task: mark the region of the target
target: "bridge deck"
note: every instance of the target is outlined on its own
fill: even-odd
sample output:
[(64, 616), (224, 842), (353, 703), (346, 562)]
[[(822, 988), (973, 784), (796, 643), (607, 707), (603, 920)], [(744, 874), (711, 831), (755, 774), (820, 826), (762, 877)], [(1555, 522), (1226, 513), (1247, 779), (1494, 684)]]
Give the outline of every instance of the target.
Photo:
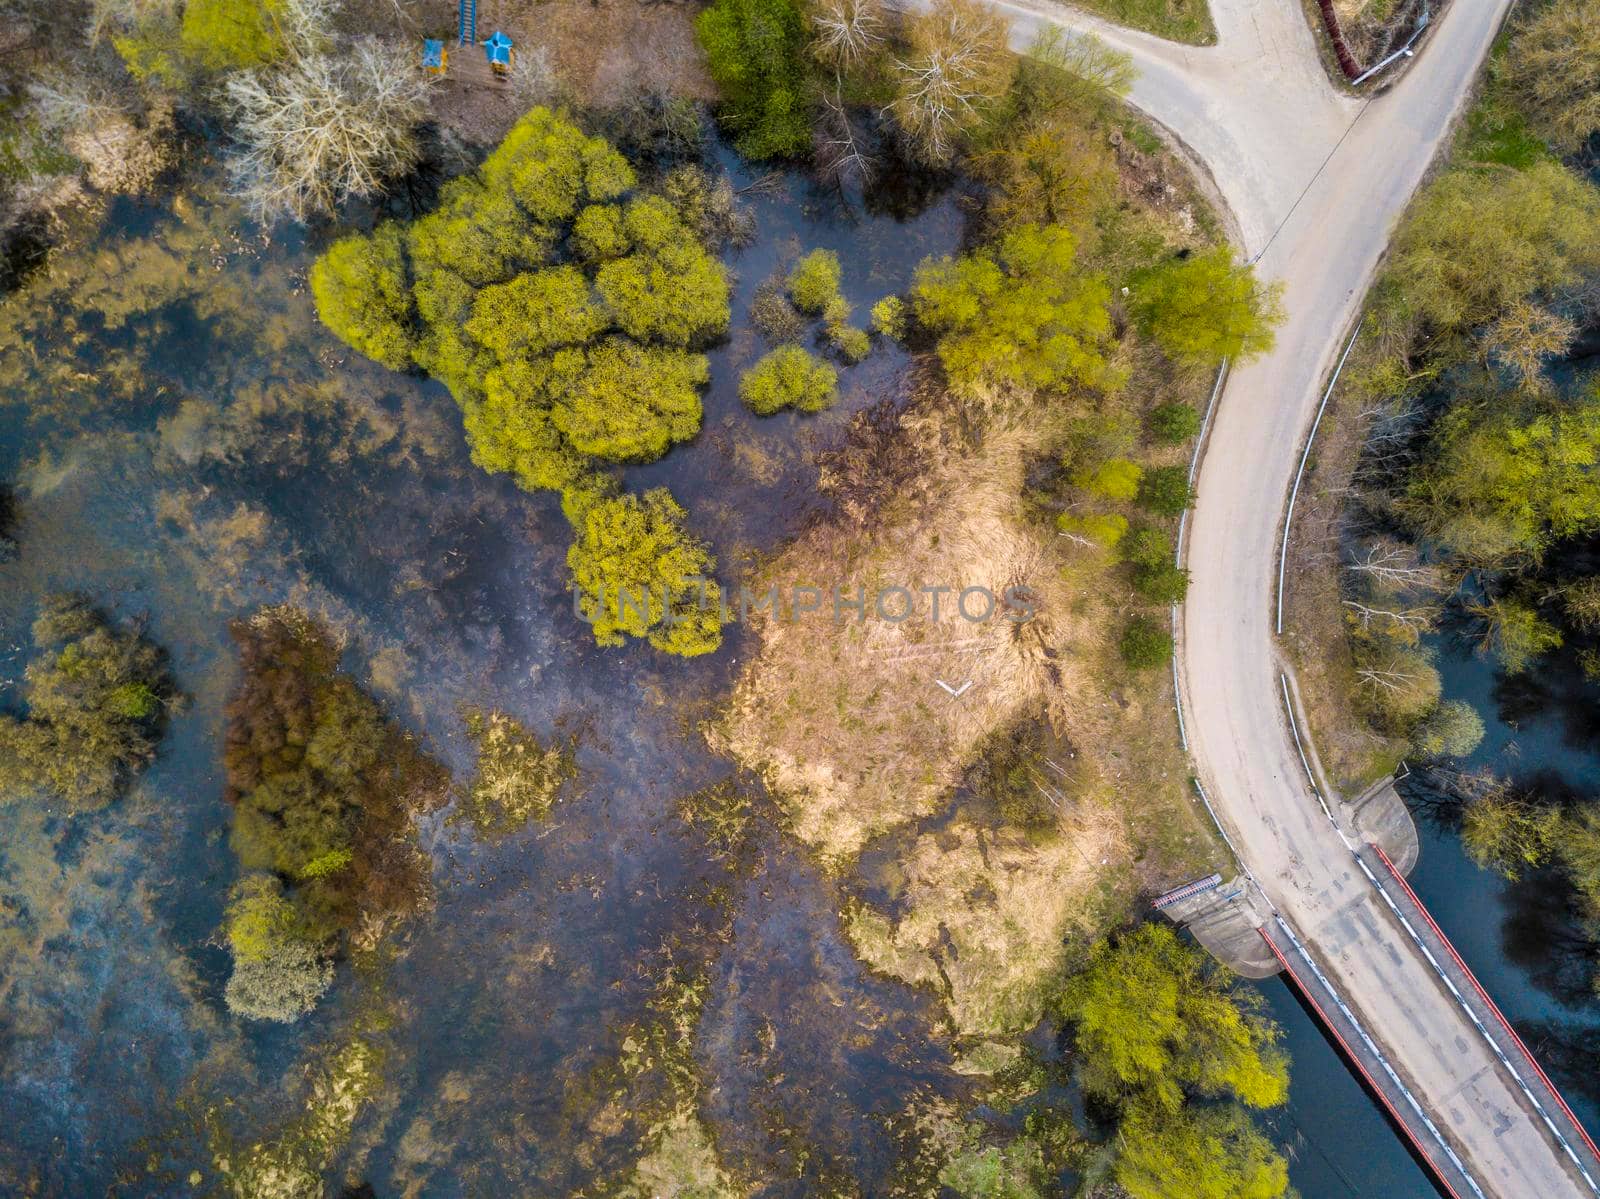
[(1356, 857), (1438, 974), (1444, 985), (1487, 1041), (1592, 1193), (1600, 1197), (1600, 1151), (1532, 1054), (1454, 948), (1382, 848), (1370, 843)]
[(1282, 966), (1284, 973), (1317, 1014), (1324, 1028), (1335, 1038), (1349, 1062), (1386, 1109), (1393, 1123), (1402, 1131), (1435, 1178), (1454, 1199), (1486, 1199), (1483, 1191), (1467, 1171), (1461, 1160), (1403, 1083), (1378, 1047), (1333, 988), (1304, 947), (1279, 916), (1277, 937), (1265, 926), (1257, 930)]

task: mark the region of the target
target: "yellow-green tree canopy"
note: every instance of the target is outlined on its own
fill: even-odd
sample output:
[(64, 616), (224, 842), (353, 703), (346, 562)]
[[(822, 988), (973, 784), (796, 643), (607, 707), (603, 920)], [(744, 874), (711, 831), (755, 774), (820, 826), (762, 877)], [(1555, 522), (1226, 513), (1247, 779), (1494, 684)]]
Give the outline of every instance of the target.
[[(312, 288), (323, 323), (354, 348), (397, 370), (414, 364), (445, 383), (461, 407), (474, 461), (485, 470), (510, 473), (524, 488), (560, 490), (570, 513), (610, 486), (595, 473), (610, 464), (649, 462), (698, 432), (709, 364), (700, 349), (726, 331), (730, 313), (727, 274), (671, 200), (637, 192), (634, 171), (613, 147), (542, 107), (525, 115), (475, 174), (448, 183), (435, 211), (403, 228), (391, 223), (335, 243), (313, 268)], [(596, 633), (614, 643), (631, 624), (595, 622)], [(593, 568), (622, 564), (618, 557), (586, 553), (582, 559)], [(693, 639), (683, 634), (651, 637), (661, 645), (688, 646)]]
[(1279, 1030), (1261, 1013), (1259, 997), (1235, 987), (1233, 978), (1199, 951), (1183, 943), (1166, 925), (1145, 925), (1116, 944), (1097, 945), (1088, 968), (1067, 982), (1060, 1003), (1060, 1014), (1075, 1026), (1084, 1088), (1113, 1101), (1136, 1096), (1167, 1112), (1178, 1111), (1187, 1096), (1214, 1097), (1234, 1096), (1253, 1108), (1282, 1104), (1287, 1093), (1287, 1061), (1276, 1045)]
[(1154, 340), (1169, 357), (1180, 361), (1212, 363), (1224, 358), (1247, 358), (1269, 350), (1274, 342), (1273, 327), (1281, 318), (1279, 288), (1262, 285), (1251, 267), (1236, 262), (1229, 247), (1219, 246), (1178, 259), (1170, 259), (1134, 276), (1129, 308), (1140, 331)]
[(917, 269), (910, 298), (920, 323), (939, 335), (938, 353), (951, 384), (964, 391), (1003, 386), (1060, 390), (1076, 385), (1098, 387), (1115, 385), (1119, 378), (1104, 355), (1111, 333), (1108, 286), (1102, 278), (1084, 275), (1075, 265), (1075, 239), (1065, 228), (1026, 224), (1006, 233), (999, 242), (958, 258), (928, 260)]
[(133, 30), (112, 40), (133, 77), (175, 88), (187, 87), (201, 77), (232, 69), (246, 69), (266, 65), (283, 55), (288, 48), (284, 8), (279, 0), (186, 0), (179, 18), (172, 7), (160, 5), (136, 6)]
[(663, 487), (639, 495), (595, 496), (574, 513), (577, 535), (566, 556), (577, 594), (575, 603), (600, 645), (621, 645), (625, 636), (646, 637), (658, 649), (687, 657), (713, 651), (721, 644), (721, 613), (717, 593), (709, 584), (716, 562), (706, 547), (686, 532), (684, 510)]
[(1496, 319), (1517, 300), (1564, 289), (1600, 265), (1600, 190), (1554, 161), (1541, 161), (1524, 170), (1491, 169), (1450, 171), (1427, 189), (1404, 224), (1378, 296), (1382, 305), (1408, 319), (1421, 321), (1438, 333), (1474, 329)]
[(1238, 986), (1233, 976), (1198, 949), (1182, 941), (1168, 925), (1142, 926), (1114, 944), (1098, 943), (1086, 968), (1066, 981), (1058, 1003), (1059, 1014), (1073, 1026), (1082, 1085), (1087, 1092), (1121, 1109), (1114, 1170), (1117, 1183), (1135, 1199), (1164, 1199), (1177, 1195), (1225, 1199), (1276, 1199), (1287, 1191), (1287, 1168), (1241, 1106), (1263, 1108), (1283, 1104), (1288, 1093), (1287, 1059), (1277, 1046), (1279, 1030), (1262, 1012), (1260, 994)]
[(1538, 560), (1554, 541), (1600, 529), (1600, 391), (1599, 387), (1577, 402), (1526, 401), (1508, 405), (1503, 398), (1458, 405), (1440, 419), (1423, 462), (1414, 470), (1401, 509), (1418, 531), (1465, 561), (1481, 565)]
[(814, 316), (824, 314), (830, 304), (840, 299), (842, 268), (837, 253), (824, 249), (816, 249), (798, 259), (786, 278), (786, 286), (796, 309)]
[(1115, 1171), (1116, 1182), (1134, 1199), (1275, 1199), (1288, 1191), (1287, 1164), (1242, 1109), (1232, 1105), (1219, 1107), (1193, 1107), (1174, 1113), (1147, 1106), (1136, 1106), (1121, 1125)]
[(360, 352), (392, 369), (403, 370), (411, 364), (415, 346), (413, 300), (408, 279), (403, 233), (393, 222), (384, 222), (369, 236), (353, 235), (337, 241), (312, 267), (310, 284), (320, 318), (338, 336)]
[(113, 801), (154, 756), (168, 708), (179, 698), (166, 671), (161, 651), (135, 630), (118, 630), (79, 598), (67, 594), (49, 599), (32, 628), (38, 653), (26, 669), (22, 695), (28, 711), (21, 719), (0, 711), (0, 804), (33, 793), (73, 810), (96, 809)]
[(810, 412), (826, 409), (835, 401), (837, 376), (833, 368), (801, 347), (792, 344), (779, 347), (766, 355), (741, 377), (739, 388), (741, 400), (758, 415), (771, 415), (787, 406)]
[(296, 908), (283, 894), (282, 884), (275, 875), (253, 871), (243, 876), (235, 887), (224, 917), (225, 940), (235, 963), (224, 993), (230, 1010), (249, 1019), (291, 1022), (311, 1011), (332, 982), (333, 969), (316, 944), (304, 935)]
[(1600, 127), (1600, 24), (1591, 0), (1555, 0), (1516, 35), (1498, 65), (1503, 77), (1521, 102), (1535, 129), (1561, 151), (1578, 152)]

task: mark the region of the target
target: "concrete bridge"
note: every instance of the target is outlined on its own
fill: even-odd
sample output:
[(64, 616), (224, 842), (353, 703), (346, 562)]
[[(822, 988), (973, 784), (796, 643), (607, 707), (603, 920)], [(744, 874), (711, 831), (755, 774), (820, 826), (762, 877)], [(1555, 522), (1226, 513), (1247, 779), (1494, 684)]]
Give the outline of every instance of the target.
[(1586, 1136), (1403, 884), (1362, 835), (1354, 810), (1318, 789), (1284, 703), (1291, 691), (1271, 633), (1277, 550), (1287, 490), (1323, 388), (1401, 213), (1451, 130), (1512, 0), (1456, 0), (1436, 22), (1403, 75), (1378, 97), (1346, 95), (1328, 83), (1299, 0), (1210, 0), (1219, 37), (1214, 48), (1178, 46), (1037, 0), (995, 0), (1013, 22), (1013, 43), (1022, 50), (1047, 23), (1092, 32), (1131, 55), (1139, 72), (1130, 100), (1180, 141), (1211, 182), (1242, 246), (1265, 278), (1283, 280), (1288, 315), (1273, 353), (1231, 371), (1216, 408), (1186, 539), (1191, 582), (1179, 629), (1178, 684), (1196, 773), (1247, 875), (1234, 900), (1249, 906), (1263, 973), (1281, 964), (1318, 1009), (1448, 1190), (1462, 1199), (1598, 1199), (1600, 1167)]

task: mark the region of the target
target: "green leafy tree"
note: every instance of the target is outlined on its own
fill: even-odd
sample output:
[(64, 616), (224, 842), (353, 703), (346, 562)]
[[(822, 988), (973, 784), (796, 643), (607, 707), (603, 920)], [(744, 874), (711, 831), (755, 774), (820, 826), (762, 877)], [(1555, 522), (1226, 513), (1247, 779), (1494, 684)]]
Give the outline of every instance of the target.
[(221, 72), (265, 66), (282, 57), (289, 47), (285, 34), (287, 13), (281, 0), (187, 0), (179, 17), (174, 15), (175, 6), (134, 6), (136, 17), (133, 28), (111, 40), (134, 78), (183, 91)]
[(1133, 581), (1135, 589), (1140, 595), (1151, 602), (1166, 605), (1181, 603), (1186, 596), (1189, 580), (1189, 571), (1178, 566), (1172, 560), (1168, 559), (1159, 563), (1136, 566), (1133, 572)]
[(1142, 525), (1133, 529), (1122, 544), (1123, 555), (1131, 568), (1134, 588), (1143, 597), (1155, 603), (1170, 604), (1179, 602), (1186, 596), (1189, 573), (1176, 564), (1173, 544), (1170, 537), (1162, 530)]
[(654, 647), (686, 657), (714, 651), (720, 645), (722, 616), (714, 591), (708, 601), (706, 587), (716, 564), (708, 549), (685, 532), (685, 513), (665, 488), (654, 488), (641, 496), (625, 495), (594, 498), (577, 513), (577, 537), (567, 553), (578, 609), (600, 645), (620, 645), (627, 636), (647, 638)]
[(1140, 332), (1154, 340), (1169, 357), (1185, 362), (1211, 363), (1223, 358), (1248, 358), (1269, 350), (1274, 342), (1273, 327), (1281, 320), (1280, 287), (1262, 285), (1251, 267), (1236, 262), (1229, 247), (1220, 246), (1165, 261), (1133, 276), (1129, 309)]
[(810, 252), (798, 260), (788, 274), (786, 284), (790, 297), (799, 311), (812, 315), (823, 315), (831, 304), (840, 299), (842, 268), (837, 254), (830, 250), (818, 249)]
[(630, 242), (621, 207), (614, 204), (590, 204), (578, 213), (573, 225), (573, 235), (581, 255), (588, 260), (606, 260), (619, 257), (629, 250)]
[(1413, 747), (1419, 755), (1428, 758), (1463, 757), (1473, 752), (1481, 742), (1485, 734), (1485, 725), (1473, 706), (1463, 701), (1453, 700), (1442, 703), (1418, 728), (1412, 738)]
[(319, 317), (332, 332), (361, 353), (396, 371), (410, 367), (415, 347), (414, 312), (403, 234), (394, 222), (385, 222), (369, 237), (355, 235), (338, 240), (313, 266), (309, 281)]
[(1437, 424), (1424, 460), (1413, 472), (1400, 508), (1417, 531), (1475, 566), (1539, 560), (1552, 542), (1600, 529), (1600, 389), (1575, 403), (1465, 403), (1447, 412)]
[(989, 184), (987, 203), (989, 218), (1001, 230), (1021, 225), (1062, 225), (1083, 234), (1091, 228), (1096, 212), (1116, 195), (1117, 175), (1111, 149), (1105, 138), (1073, 112), (1059, 111), (1031, 118), (975, 159), (976, 173)]
[(1215, 1097), (1233, 1096), (1253, 1108), (1282, 1104), (1287, 1094), (1287, 1061), (1276, 1045), (1279, 1031), (1261, 1011), (1260, 996), (1236, 987), (1234, 978), (1200, 951), (1180, 941), (1170, 927), (1152, 924), (1142, 926), (1113, 945), (1103, 942), (1096, 946), (1087, 969), (1066, 982), (1058, 1005), (1061, 1016), (1073, 1025), (1083, 1084), (1088, 1092), (1116, 1102), (1136, 1097), (1162, 1113), (1178, 1112), (1187, 1096)]
[(1118, 642), (1118, 650), (1124, 662), (1134, 669), (1151, 669), (1165, 664), (1171, 659), (1174, 646), (1172, 636), (1159, 625), (1145, 617), (1137, 617), (1128, 623)]
[[(635, 193), (635, 172), (612, 146), (544, 108), (534, 108), (519, 121), (476, 173), (445, 185), (437, 209), (403, 230), (392, 224), (336, 244), (313, 268), (313, 286), (324, 323), (352, 346), (397, 369), (411, 361), (447, 384), (461, 408), (474, 462), (486, 470), (509, 472), (523, 488), (561, 491), (564, 511), (574, 519), (599, 499), (615, 507), (604, 464), (649, 462), (698, 432), (709, 365), (699, 349), (725, 332), (730, 317), (728, 281), (724, 269), (699, 240), (702, 212), (688, 225), (683, 212), (713, 204), (675, 173), (673, 197)], [(682, 629), (674, 637), (652, 636), (656, 644), (702, 653), (704, 638)]]
[(697, 36), (707, 55), (707, 65), (721, 92), (718, 118), (733, 135), (737, 149), (748, 158), (759, 159), (800, 155), (811, 146), (804, 59), (806, 42), (803, 14), (794, 0), (717, 0), (696, 18)]
[(324, 628), (293, 607), (265, 609), (229, 629), (241, 651), (241, 680), (226, 709), (225, 796), (233, 807), (229, 842), (244, 869), (257, 873), (234, 899), (225, 928), (235, 959), (234, 1007), (259, 1018), (295, 1019), (326, 987), (321, 959), (334, 942), (385, 928), (421, 909), (430, 895), (428, 866), (411, 841), (413, 816), (445, 802), (449, 775), (385, 717), (378, 705), (338, 669), (340, 648)]
[(180, 38), (183, 51), (207, 70), (215, 71), (264, 65), (283, 53), (286, 47), (278, 25), (283, 5), (270, 0), (185, 0)]
[[(1600, 938), (1600, 808), (1591, 803), (1581, 808), (1564, 822), (1557, 851), (1578, 891), (1591, 937)], [(1600, 990), (1600, 977), (1596, 978), (1596, 986)]]
[(522, 117), (485, 161), (479, 171), (484, 182), (492, 191), (508, 193), (535, 222), (550, 223), (570, 220), (583, 203), (603, 203), (618, 199), (636, 186), (636, 177), (627, 160), (602, 138), (585, 136), (574, 124), (546, 107), (536, 107)]
[(1429, 653), (1425, 650), (1385, 641), (1356, 646), (1355, 663), (1358, 699), (1369, 717), (1382, 728), (1400, 735), (1407, 734), (1437, 707), (1442, 687), (1440, 677)]
[(551, 410), (551, 423), (577, 452), (615, 462), (648, 462), (661, 457), (671, 445), (692, 438), (700, 428), (702, 409), (700, 390), (708, 381), (709, 369), (704, 356), (666, 347), (643, 346), (623, 338), (611, 338), (588, 351), (586, 367), (570, 389), (556, 397)]
[(1437, 335), (1480, 328), (1496, 319), (1517, 300), (1567, 289), (1600, 264), (1600, 190), (1553, 161), (1541, 161), (1524, 170), (1461, 170), (1448, 172), (1425, 191), (1403, 225), (1376, 300), (1389, 319), (1422, 323)]
[(1583, 0), (1555, 0), (1536, 15), (1512, 40), (1498, 67), (1501, 76), (1516, 96), (1537, 131), (1563, 152), (1577, 153), (1600, 128), (1600, 29), (1592, 5)]
[(245, 875), (236, 886), (224, 917), (224, 933), (234, 964), (224, 995), (230, 1010), (245, 1018), (289, 1023), (310, 1012), (331, 984), (333, 970), (315, 943), (304, 935), (296, 908), (283, 895), (281, 882), (271, 874), (257, 872)]
[(760, 415), (770, 415), (788, 406), (812, 413), (828, 408), (837, 398), (835, 370), (798, 345), (783, 345), (767, 354), (742, 376), (739, 387), (740, 397), (750, 409)]
[(1481, 647), (1494, 655), (1507, 674), (1521, 674), (1540, 656), (1562, 646), (1564, 638), (1559, 628), (1542, 617), (1535, 605), (1515, 596), (1506, 596), (1468, 605), (1468, 609), (1482, 625)]
[(1562, 842), (1565, 831), (1559, 808), (1516, 794), (1505, 781), (1485, 774), (1468, 777), (1463, 785), (1466, 793), (1462, 816), (1462, 840), (1469, 855), (1480, 867), (1491, 868), (1512, 881), (1547, 864)]
[(1139, 483), (1137, 501), (1141, 507), (1165, 516), (1177, 516), (1193, 505), (1194, 495), (1189, 483), (1187, 468), (1180, 465), (1155, 467), (1144, 473)]
[(1201, 425), (1201, 414), (1191, 405), (1179, 402), (1161, 404), (1150, 412), (1149, 425), (1152, 436), (1159, 442), (1166, 445), (1179, 445), (1191, 439), (1199, 432)]
[(918, 267), (911, 291), (912, 304), (920, 322), (939, 336), (939, 355), (951, 383), (965, 391), (1007, 386), (1059, 390), (1075, 385), (1106, 388), (1120, 381), (1104, 354), (1110, 336), (1109, 289), (1103, 279), (1084, 276), (1075, 265), (1075, 242), (1070, 232), (1058, 227), (1022, 226), (1005, 234), (998, 243), (960, 257), (931, 260)]
[(164, 655), (138, 632), (113, 629), (103, 616), (77, 596), (63, 595), (48, 599), (32, 629), (38, 653), (25, 670), (22, 694), (27, 714), (20, 719), (0, 712), (0, 800), (40, 794), (76, 812), (104, 807), (118, 797), (154, 757), (168, 710), (179, 698), (164, 667)]
[(892, 340), (902, 340), (906, 332), (906, 312), (905, 303), (899, 296), (886, 296), (874, 303), (871, 309), (871, 319), (873, 331)]
[(655, 340), (685, 348), (709, 341), (724, 332), (730, 318), (727, 281), (722, 266), (700, 246), (684, 240), (603, 264), (596, 275), (596, 287), (614, 314), (618, 326), (630, 336), (642, 341)]
[(559, 348), (586, 345), (610, 324), (608, 314), (592, 299), (586, 279), (578, 268), (568, 265), (521, 274), (506, 283), (485, 287), (476, 293), (465, 329), (469, 336), (490, 351), (501, 364), (529, 363)]
[(1119, 1135), (1114, 1175), (1119, 1186), (1133, 1199), (1169, 1199), (1179, 1195), (1196, 1199), (1276, 1199), (1289, 1193), (1287, 1164), (1244, 1111), (1235, 1106), (1187, 1107), (1174, 1113), (1138, 1104), (1124, 1120)]

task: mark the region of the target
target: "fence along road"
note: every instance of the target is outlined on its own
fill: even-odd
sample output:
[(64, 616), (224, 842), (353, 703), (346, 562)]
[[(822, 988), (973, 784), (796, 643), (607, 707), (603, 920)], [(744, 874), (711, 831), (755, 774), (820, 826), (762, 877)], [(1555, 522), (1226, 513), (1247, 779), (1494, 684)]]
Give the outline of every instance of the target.
[[(1325, 379), (1397, 221), (1451, 127), (1512, 0), (1463, 0), (1439, 19), (1401, 80), (1375, 100), (1341, 95), (1328, 83), (1298, 0), (1210, 0), (1219, 40), (1215, 47), (1180, 46), (1036, 0), (993, 0), (1012, 21), (1013, 45), (1022, 50), (1049, 23), (1094, 33), (1131, 55), (1139, 72), (1130, 100), (1180, 139), (1209, 173), (1247, 252), (1265, 278), (1284, 282), (1287, 317), (1271, 354), (1233, 368), (1218, 406), (1187, 532), (1191, 582), (1179, 644), (1181, 692), (1195, 768), (1242, 863), (1301, 946), (1458, 1160), (1472, 1190), (1497, 1199), (1593, 1199), (1595, 1195), (1490, 1041), (1453, 997), (1357, 861), (1307, 785), (1283, 710), (1271, 620), (1278, 537), (1286, 494)], [(1420, 1144), (1429, 1132), (1403, 1111), (1398, 1116)]]

